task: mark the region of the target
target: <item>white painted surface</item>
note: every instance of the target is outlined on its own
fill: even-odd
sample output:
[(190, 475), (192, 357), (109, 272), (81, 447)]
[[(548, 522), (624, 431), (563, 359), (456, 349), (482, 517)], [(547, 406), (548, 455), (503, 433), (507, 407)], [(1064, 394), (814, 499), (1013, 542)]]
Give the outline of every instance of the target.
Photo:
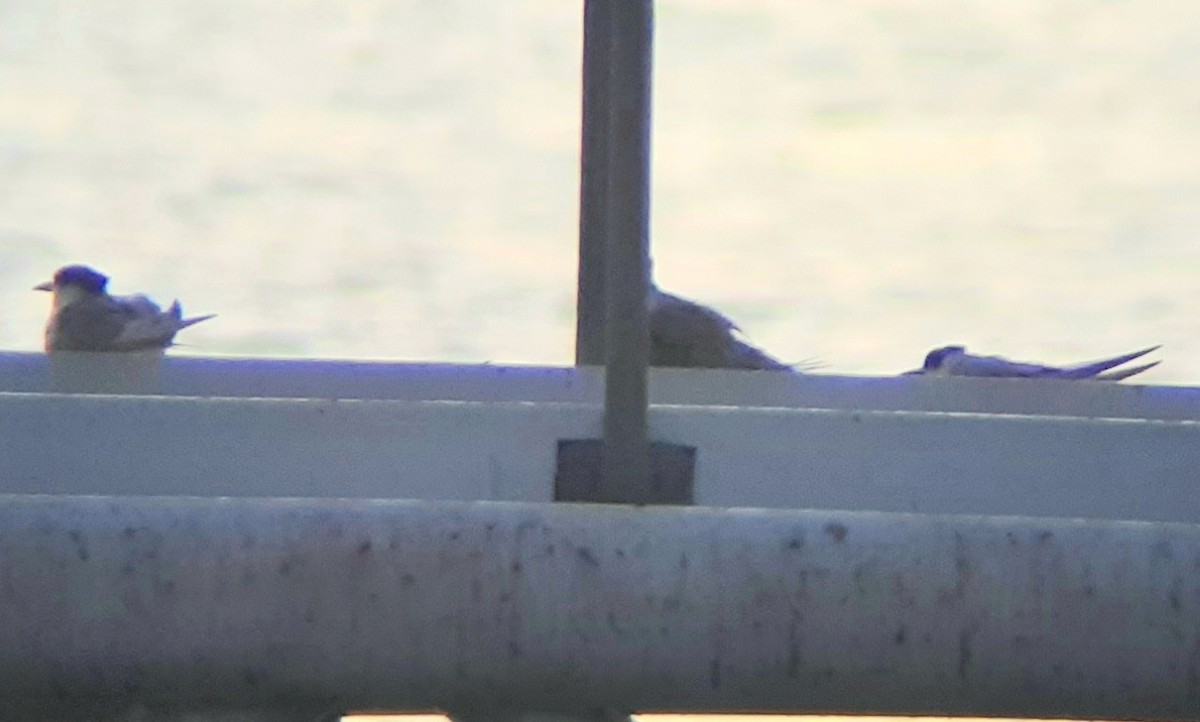
[(555, 457), (554, 439), (560, 436), (595, 437), (600, 433), (598, 413), (583, 413), (581, 409), (529, 404), (490, 405), (455, 402), (381, 402), (350, 400), (197, 399), (182, 397), (0, 395), (0, 451), (6, 470), (0, 491), (34, 493), (353, 497), (520, 500), (546, 500)]
[[(185, 396), (495, 401), (603, 402), (603, 372), (597, 368), (424, 364), (318, 360), (231, 359), (83, 354), (57, 354), (50, 360), (44, 354), (0, 353), (0, 391), (159, 394)], [(1048, 380), (893, 377), (854, 377), (819, 374), (654, 369), (649, 378), (653, 403), (964, 412), (1122, 418), (1200, 419), (1200, 388)]]
[[(594, 405), (513, 402), (497, 403), (274, 399), (199, 399), (183, 397), (0, 394), (0, 492), (28, 493), (349, 497), (545, 501), (552, 499), (556, 444), (561, 438), (599, 438), (602, 409)], [(1200, 423), (1133, 420), (766, 408), (655, 406), (650, 411), (653, 438), (697, 447), (696, 498), (699, 505), (1109, 518), (1200, 522)]]

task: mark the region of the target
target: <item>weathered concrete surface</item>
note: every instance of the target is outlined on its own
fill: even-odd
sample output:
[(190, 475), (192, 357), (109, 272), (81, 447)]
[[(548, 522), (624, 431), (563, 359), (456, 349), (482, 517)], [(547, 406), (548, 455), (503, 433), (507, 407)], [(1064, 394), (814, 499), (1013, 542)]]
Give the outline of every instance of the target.
[(356, 501), (7, 497), (0, 501), (0, 692), (14, 716), (36, 709), (39, 718), (101, 706), (255, 707), (273, 703), (349, 709), (395, 708), (588, 710), (606, 706), (643, 710), (775, 710), (1101, 718), (1200, 718), (1200, 526), (1184, 525), (843, 513)]
[[(0, 391), (157, 394), (178, 396), (257, 397), (332, 399), (453, 400), (485, 402), (528, 401), (601, 403), (603, 399), (603, 369), (587, 368), (399, 363), (285, 359), (192, 358), (177, 355), (133, 360), (112, 354), (56, 354), (52, 361), (42, 354), (0, 352)], [(1200, 418), (1200, 388), (1050, 380), (895, 377), (855, 377), (815, 374), (705, 370), (651, 369), (649, 390), (652, 403), (878, 410), (933, 411), (1175, 420)]]
[[(601, 437), (601, 411), (598, 406), (544, 403), (492, 403), (277, 399), (201, 399), (174, 397), (0, 394), (0, 492), (29, 493), (236, 496), (307, 496), (449, 500), (552, 501), (558, 440)], [(836, 509), (1130, 519), (1200, 523), (1200, 423), (807, 409), (656, 406), (649, 411), (653, 439), (696, 448), (695, 503), (708, 506)]]

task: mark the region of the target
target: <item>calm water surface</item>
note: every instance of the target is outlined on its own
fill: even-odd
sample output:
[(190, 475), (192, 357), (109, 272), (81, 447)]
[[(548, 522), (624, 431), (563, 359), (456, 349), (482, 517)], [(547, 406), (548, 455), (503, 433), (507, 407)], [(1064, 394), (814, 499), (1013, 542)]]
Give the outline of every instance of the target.
[[(115, 292), (145, 291), (221, 317), (186, 332), (184, 353), (569, 364), (572, 357), (578, 162), (580, 3), (551, 0), (278, 3), (268, 0), (11, 0), (0, 9), (0, 348), (38, 349), (48, 299), (27, 289), (64, 262), (90, 262), (113, 275)], [(981, 351), (1052, 361), (1083, 360), (1163, 342), (1166, 363), (1143, 378), (1156, 383), (1200, 383), (1200, 350), (1193, 299), (1200, 268), (1200, 4), (1182, 1), (932, 0), (839, 2), (662, 0), (658, 14), (653, 245), (658, 278), (666, 287), (718, 305), (739, 320), (752, 338), (786, 359), (820, 358), (831, 372), (890, 373), (915, 366), (929, 347), (957, 341)]]

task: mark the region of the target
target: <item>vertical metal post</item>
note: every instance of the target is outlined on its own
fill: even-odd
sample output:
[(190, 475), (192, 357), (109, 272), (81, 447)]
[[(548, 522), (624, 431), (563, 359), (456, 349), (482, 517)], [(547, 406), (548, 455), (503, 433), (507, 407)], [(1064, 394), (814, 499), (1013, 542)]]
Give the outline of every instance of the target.
[(646, 504), (691, 504), (694, 499), (695, 448), (647, 441), (647, 369), (649, 358), (649, 335), (646, 302), (649, 290), (650, 124), (653, 17), (653, 0), (585, 0), (579, 258), (576, 352), (576, 365), (606, 365), (604, 439), (559, 439), (554, 497), (559, 501)]
[(609, 80), (610, 120), (608, 180), (607, 256), (605, 273), (606, 319), (605, 330), (606, 382), (601, 501), (628, 502), (644, 496), (651, 485), (649, 447), (647, 437), (647, 371), (649, 352), (647, 301), (649, 278), (650, 144), (653, 0), (612, 0), (611, 76)]
[(576, 365), (601, 365), (605, 363), (605, 284), (609, 166), (610, 106), (609, 88), (612, 34), (612, 0), (585, 0), (582, 76), (582, 109), (579, 259), (577, 305)]

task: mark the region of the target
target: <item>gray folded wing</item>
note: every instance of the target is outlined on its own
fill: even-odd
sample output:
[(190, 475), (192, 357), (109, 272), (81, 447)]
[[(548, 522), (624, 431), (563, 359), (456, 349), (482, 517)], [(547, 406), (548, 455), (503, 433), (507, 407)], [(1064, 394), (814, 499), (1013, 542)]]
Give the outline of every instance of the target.
[(1052, 367), (1032, 363), (1016, 362), (997, 356), (980, 356), (965, 354), (954, 362), (949, 368), (949, 374), (956, 376), (1021, 378), (1043, 377), (1053, 375), (1059, 370)]
[(172, 345), (174, 337), (179, 330), (212, 317), (211, 315), (182, 320), (182, 311), (177, 301), (165, 313), (152, 301), (143, 295), (118, 297), (100, 296), (71, 304), (60, 309), (51, 319), (46, 332), (46, 348), (52, 351), (105, 351), (116, 352), (163, 348)]
[(788, 366), (738, 337), (740, 329), (732, 320), (713, 309), (680, 297), (653, 288), (648, 308), (651, 342), (650, 365), (662, 367), (747, 369), (758, 370), (792, 370)]
[(1101, 376), (1102, 372), (1109, 370), (1157, 350), (1160, 346), (1156, 345), (1142, 350), (1098, 361), (1088, 362), (1063, 368), (1057, 376), (1063, 378), (1079, 379), (1086, 378), (1095, 378), (1105, 380), (1120, 380), (1144, 371), (1155, 366), (1158, 362), (1143, 365), (1121, 371), (1117, 371)]
[(1106, 373), (1102, 373), (1096, 376), (1094, 380), (1107, 381), (1119, 381), (1141, 373), (1159, 365), (1162, 361), (1156, 361), (1123, 369), (1119, 369)]
[(1157, 350), (1161, 346), (1155, 346), (1146, 349), (1105, 359), (1063, 367), (1058, 367), (1026, 362), (1016, 362), (997, 356), (978, 356), (967, 354), (956, 360), (949, 370), (950, 375), (982, 377), (1085, 379), (1118, 381), (1148, 370), (1160, 362), (1155, 362), (1120, 370), (1102, 373)]

